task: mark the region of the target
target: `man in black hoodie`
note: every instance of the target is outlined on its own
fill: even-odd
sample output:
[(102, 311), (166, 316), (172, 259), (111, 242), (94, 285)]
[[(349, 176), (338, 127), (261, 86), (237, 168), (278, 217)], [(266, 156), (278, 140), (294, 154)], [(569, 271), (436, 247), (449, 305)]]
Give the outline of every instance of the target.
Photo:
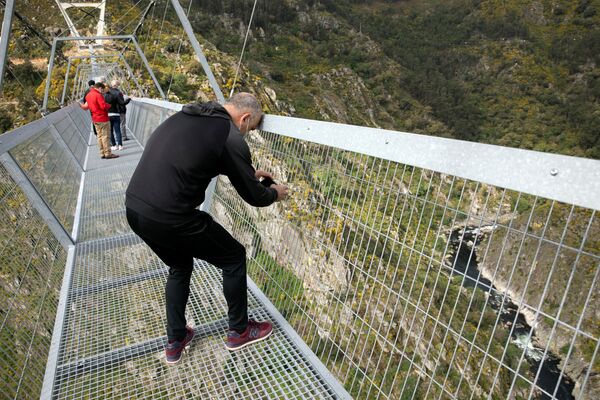
[(247, 310), (246, 258), (245, 248), (208, 214), (196, 208), (204, 201), (206, 189), (212, 178), (222, 174), (227, 176), (240, 196), (252, 206), (264, 207), (287, 197), (287, 186), (272, 183), (269, 188), (260, 183), (259, 178), (273, 178), (270, 173), (253, 169), (249, 148), (243, 138), (244, 134), (258, 126), (262, 118), (261, 106), (255, 97), (248, 93), (237, 93), (223, 106), (216, 103), (189, 104), (165, 121), (154, 131), (147, 144), (126, 192), (127, 219), (131, 227), (169, 267), (166, 291), (167, 337), (166, 358), (168, 363), (179, 362), (183, 350), (193, 338), (194, 331), (186, 326), (185, 309), (187, 303), (194, 258), (201, 258), (223, 270), (223, 290), (228, 306), (229, 329), (227, 334), (226, 348), (233, 351), (270, 336), (272, 330), (272, 323), (249, 320)]

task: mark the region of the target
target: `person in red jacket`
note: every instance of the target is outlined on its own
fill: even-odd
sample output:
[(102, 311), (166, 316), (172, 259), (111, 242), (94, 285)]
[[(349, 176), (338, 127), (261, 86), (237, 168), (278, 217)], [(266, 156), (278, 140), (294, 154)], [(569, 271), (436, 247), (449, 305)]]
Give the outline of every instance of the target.
[(106, 159), (118, 158), (118, 156), (111, 153), (109, 141), (110, 131), (110, 125), (108, 111), (111, 106), (106, 102), (104, 97), (105, 87), (104, 83), (98, 82), (94, 86), (85, 97), (85, 104), (79, 106), (85, 110), (90, 110), (93, 124), (96, 130), (99, 149), (101, 154), (101, 158)]

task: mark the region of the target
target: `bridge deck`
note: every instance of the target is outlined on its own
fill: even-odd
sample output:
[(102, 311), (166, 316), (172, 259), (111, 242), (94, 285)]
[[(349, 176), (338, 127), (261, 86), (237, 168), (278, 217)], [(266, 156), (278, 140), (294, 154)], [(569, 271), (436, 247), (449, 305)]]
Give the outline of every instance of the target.
[(78, 228), (72, 280), (65, 315), (64, 329), (58, 355), (53, 397), (62, 399), (83, 398), (166, 398), (170, 399), (243, 398), (336, 398), (334, 393), (285, 327), (285, 323), (271, 304), (251, 285), (249, 296), (249, 312), (253, 316), (274, 321), (274, 335), (268, 340), (235, 353), (226, 350), (223, 341), (226, 324), (226, 305), (222, 295), (221, 274), (216, 268), (197, 261), (188, 310), (188, 322), (196, 329), (197, 337), (179, 365), (169, 366), (164, 361), (165, 328), (164, 305), (164, 285), (167, 268), (130, 230), (125, 219), (124, 192), (142, 152), (141, 146), (134, 140), (128, 140), (123, 151), (117, 152), (121, 157), (113, 160), (101, 160), (95, 143), (89, 147), (79, 213), (75, 222)]

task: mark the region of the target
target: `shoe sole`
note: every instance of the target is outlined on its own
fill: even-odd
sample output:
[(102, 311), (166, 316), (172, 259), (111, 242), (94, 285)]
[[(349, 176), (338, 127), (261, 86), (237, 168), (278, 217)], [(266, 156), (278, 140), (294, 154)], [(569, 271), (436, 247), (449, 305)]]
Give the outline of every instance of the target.
[(195, 333), (194, 336), (192, 338), (186, 345), (182, 351), (180, 358), (175, 361), (168, 361), (166, 358), (165, 360), (168, 365), (174, 365), (180, 362), (183, 357), (184, 352), (189, 349), (189, 348), (195, 337)]
[(237, 351), (249, 345), (257, 343), (266, 339), (272, 335), (273, 331), (272, 329), (267, 335), (263, 337), (246, 343), (237, 347), (231, 348), (226, 345), (224, 346), (230, 351)]

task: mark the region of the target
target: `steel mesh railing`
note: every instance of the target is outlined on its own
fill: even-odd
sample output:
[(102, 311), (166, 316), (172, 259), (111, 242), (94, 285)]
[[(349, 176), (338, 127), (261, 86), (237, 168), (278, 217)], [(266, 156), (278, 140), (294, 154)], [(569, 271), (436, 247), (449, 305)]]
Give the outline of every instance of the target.
[(59, 302), (59, 296), (63, 283), (67, 253), (66, 247), (71, 241), (69, 235), (73, 225), (80, 180), (87, 150), (87, 141), (83, 127), (89, 124), (89, 118), (77, 107), (71, 106), (47, 117), (33, 122), (1, 137), (0, 166), (0, 219), (2, 219), (0, 261), (2, 274), (0, 296), (2, 323), (0, 328), (2, 369), (0, 391), (6, 398), (37, 398), (42, 390), (47, 361), (50, 352)]
[(45, 382), (43, 396), (56, 399), (95, 398), (286, 398), (293, 399), (316, 398), (339, 398), (337, 391), (299, 345), (276, 311), (260, 292), (251, 287), (249, 294), (249, 313), (259, 319), (268, 319), (274, 321), (274, 333), (269, 341), (239, 354), (232, 354), (222, 345), (226, 325), (226, 306), (222, 293), (220, 270), (198, 260), (193, 276), (187, 315), (188, 322), (196, 331), (198, 337), (182, 362), (175, 368), (167, 366), (164, 361), (164, 283), (168, 269), (141, 240), (130, 231), (125, 220), (124, 203), (125, 189), (141, 154), (140, 143), (145, 143), (153, 129), (174, 111), (135, 102), (129, 106), (128, 120), (133, 140), (126, 143), (117, 160), (101, 160), (91, 147), (80, 197), (77, 237), (70, 265), (71, 274), (61, 323), (60, 344), (49, 363), (51, 374)]
[[(598, 275), (600, 268), (600, 222), (594, 208), (577, 206), (586, 193), (573, 193), (573, 205), (523, 190), (509, 189), (458, 176), (450, 150), (448, 168), (440, 171), (395, 161), (388, 147), (378, 158), (371, 149), (352, 148), (341, 134), (323, 145), (303, 138), (303, 131), (317, 137), (328, 134), (327, 128), (313, 121), (266, 118), (267, 131), (254, 132), (248, 138), (256, 166), (275, 173), (276, 179), (291, 185), (289, 200), (261, 210), (249, 206), (240, 199), (224, 177), (219, 181), (210, 212), (244, 244), (250, 258), (249, 275), (354, 398), (433, 399), (528, 398), (584, 399), (597, 397), (599, 368)], [(181, 105), (150, 101), (145, 107), (163, 107), (176, 111)], [(532, 183), (525, 172), (514, 185), (528, 188)], [(514, 157), (539, 158), (541, 153), (515, 151)], [(589, 175), (598, 177), (598, 163), (590, 161)], [(581, 168), (582, 159), (569, 158), (566, 162)], [(504, 165), (481, 165), (502, 173)], [(302, 132), (290, 135), (288, 123)], [(432, 139), (431, 149), (444, 145)], [(136, 115), (144, 121), (149, 110)], [(341, 131), (361, 128), (340, 126)], [(481, 151), (497, 151), (488, 146)]]
[[(218, 183), (210, 211), (248, 250), (251, 283), (250, 308), (259, 318), (273, 318), (260, 297), (265, 295), (354, 398), (451, 399), (510, 398), (596, 399), (600, 372), (598, 274), (600, 267), (600, 223), (593, 194), (597, 192), (598, 162), (572, 158), (564, 161), (589, 180), (589, 192), (576, 183), (557, 188), (557, 201), (529, 181), (527, 170), (517, 175), (523, 182), (505, 188), (492, 176), (489, 183), (469, 169), (463, 176), (454, 166), (427, 167), (428, 163), (400, 162), (391, 150), (362, 148), (328, 132), (329, 126), (318, 122), (267, 116), (263, 131), (254, 132), (247, 137), (257, 167), (274, 172), (276, 180), (291, 185), (289, 200), (261, 210), (246, 205), (223, 177)], [(337, 397), (298, 350), (279, 322), (271, 346), (260, 346), (244, 356), (230, 358), (220, 344), (225, 312), (217, 270), (199, 263), (192, 286), (191, 318), (203, 331), (201, 343), (183, 367), (187, 374), (206, 378), (181, 381), (164, 368), (160, 358), (164, 338), (155, 336), (165, 323), (157, 310), (165, 266), (129, 231), (124, 220), (122, 198), (141, 149), (131, 144), (118, 162), (110, 165), (80, 156), (87, 115), (72, 106), (24, 129), (20, 145), (10, 145), (8, 161), (16, 162), (66, 229), (72, 229), (79, 242), (74, 248), (60, 349), (56, 353), (52, 392), (53, 398), (133, 398), (211, 397), (314, 398)], [(41, 387), (67, 254), (5, 168), (0, 166), (0, 212), (7, 223), (2, 225), (2, 327), (3, 391), (9, 398), (36, 397)], [(171, 103), (144, 100), (131, 103), (128, 119), (137, 141), (143, 145), (157, 125), (182, 106)], [(339, 130), (373, 135), (373, 143), (380, 140), (379, 131), (339, 125)], [(76, 175), (83, 165), (88, 167), (81, 189)], [(75, 218), (73, 192), (81, 194)], [(569, 176), (569, 171), (551, 169), (551, 174)], [(540, 153), (525, 152), (517, 155), (538, 158)], [(443, 140), (428, 139), (431, 150)], [(503, 169), (490, 160), (489, 171)], [(65, 113), (77, 126), (66, 124)], [(509, 170), (500, 175), (517, 176)]]
[(87, 135), (81, 126), (89, 126), (90, 120), (89, 114), (80, 109), (75, 104), (41, 120), (36, 121), (19, 129), (30, 137), (8, 151), (46, 202), (66, 230), (70, 233), (73, 228), (77, 198), (87, 150), (87, 142), (89, 135), (89, 129)]
[(3, 398), (28, 399), (38, 397), (41, 390), (58, 302), (58, 294), (61, 287), (66, 257), (66, 251), (48, 228), (42, 218), (32, 206), (22, 191), (2, 165), (0, 165), (0, 243), (0, 305), (1, 324), (0, 329), (0, 359), (1, 367), (0, 392)]
[(140, 143), (141, 145), (145, 145), (155, 128), (167, 118), (181, 108), (181, 105), (171, 103), (155, 101), (156, 104), (141, 102), (135, 103), (128, 115), (128, 120), (131, 125), (136, 127), (136, 138)]
[(596, 398), (600, 363), (597, 355), (600, 333), (598, 275), (600, 268), (600, 221), (595, 211), (450, 175), (267, 132), (255, 132), (249, 140), (257, 167), (275, 172), (276, 178), (291, 185), (291, 198), (273, 208), (257, 210), (244, 204), (227, 183), (218, 185), (212, 212), (250, 251), (252, 262), (249, 274), (355, 398), (475, 399), (484, 398)]

